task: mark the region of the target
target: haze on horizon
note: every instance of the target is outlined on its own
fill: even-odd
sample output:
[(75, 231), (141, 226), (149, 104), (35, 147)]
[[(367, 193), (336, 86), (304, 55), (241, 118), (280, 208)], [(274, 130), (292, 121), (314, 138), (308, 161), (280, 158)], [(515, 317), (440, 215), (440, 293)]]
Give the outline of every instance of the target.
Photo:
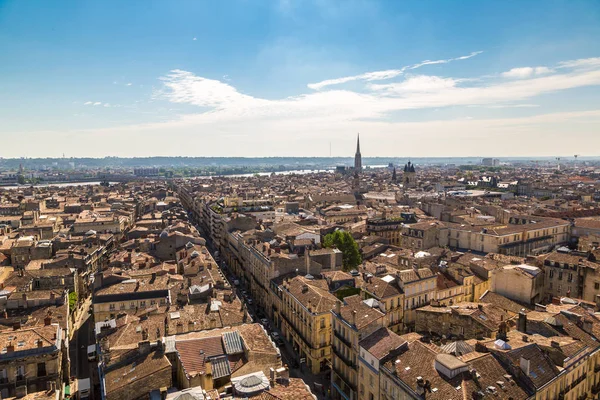
[(599, 1), (457, 2), (324, 1), (316, 0), (169, 2), (57, 2), (7, 0), (0, 3), (0, 47), (4, 53), (0, 65), (0, 157), (68, 157), (221, 156), (317, 156), (336, 156), (353, 156), (357, 131), (360, 135), (363, 157), (547, 156), (577, 154), (596, 157), (600, 143), (600, 7)]

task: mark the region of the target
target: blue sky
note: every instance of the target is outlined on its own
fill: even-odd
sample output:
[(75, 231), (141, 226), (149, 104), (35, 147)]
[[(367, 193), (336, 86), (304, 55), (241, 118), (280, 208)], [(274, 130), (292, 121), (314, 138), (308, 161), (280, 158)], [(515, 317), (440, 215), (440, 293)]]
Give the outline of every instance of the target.
[(160, 155), (212, 156), (328, 156), (331, 141), (334, 156), (353, 155), (356, 132), (360, 132), (364, 156), (456, 156), (597, 155), (600, 139), (600, 1), (327, 1), (323, 0), (141, 1), (0, 1), (0, 157), (73, 156), (137, 156)]

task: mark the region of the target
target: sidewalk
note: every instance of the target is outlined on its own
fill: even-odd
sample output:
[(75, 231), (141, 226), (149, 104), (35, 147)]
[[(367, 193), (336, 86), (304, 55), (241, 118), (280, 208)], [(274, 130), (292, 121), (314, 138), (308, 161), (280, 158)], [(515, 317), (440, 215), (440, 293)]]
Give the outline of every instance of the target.
[[(290, 377), (303, 379), (314, 395), (316, 395), (318, 400), (325, 400), (329, 398), (328, 394), (330, 386), (330, 382), (327, 371), (314, 375), (305, 364), (301, 364), (299, 368), (292, 368), (291, 366), (294, 362), (298, 362), (297, 355), (294, 351), (290, 343), (282, 336), (284, 344), (280, 349), (282, 356), (282, 362), (289, 365)], [(324, 392), (315, 389), (314, 383), (323, 384)], [(275, 331), (281, 335), (280, 329), (272, 329)]]
[(72, 328), (69, 333), (70, 337), (69, 339), (72, 340), (75, 334), (79, 328), (88, 316), (88, 311), (91, 304), (91, 297), (88, 297), (75, 309), (74, 314), (74, 319)]

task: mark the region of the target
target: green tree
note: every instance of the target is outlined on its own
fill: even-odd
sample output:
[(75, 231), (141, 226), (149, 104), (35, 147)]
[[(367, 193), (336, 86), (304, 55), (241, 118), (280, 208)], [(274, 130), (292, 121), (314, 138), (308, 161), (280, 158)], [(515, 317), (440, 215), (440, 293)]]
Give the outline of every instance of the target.
[(69, 300), (69, 309), (72, 310), (74, 309), (78, 299), (77, 293), (75, 292), (70, 292), (68, 296)]
[(332, 247), (339, 249), (343, 255), (343, 269), (346, 271), (350, 270), (358, 266), (363, 261), (359, 251), (358, 246), (356, 242), (349, 232), (339, 230), (325, 236), (323, 243), (323, 247), (334, 248)]

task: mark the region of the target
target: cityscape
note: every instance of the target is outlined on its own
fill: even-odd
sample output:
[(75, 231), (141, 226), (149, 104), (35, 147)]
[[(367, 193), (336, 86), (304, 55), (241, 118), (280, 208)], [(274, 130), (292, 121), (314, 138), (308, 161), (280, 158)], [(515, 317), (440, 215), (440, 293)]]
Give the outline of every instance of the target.
[(597, 0), (461, 1), (316, 0), (84, 1), (0, 0), (0, 400), (600, 400), (600, 67), (600, 4)]

